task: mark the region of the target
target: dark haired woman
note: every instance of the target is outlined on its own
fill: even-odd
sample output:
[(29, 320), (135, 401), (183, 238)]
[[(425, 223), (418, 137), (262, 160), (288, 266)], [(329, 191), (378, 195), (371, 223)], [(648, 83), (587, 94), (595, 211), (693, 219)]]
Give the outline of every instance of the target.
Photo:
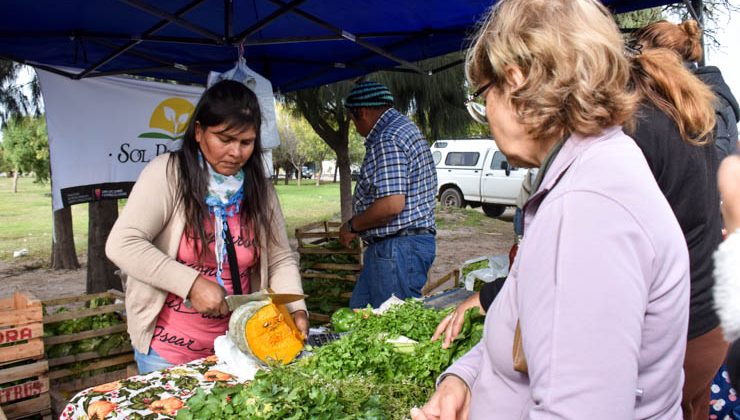
[(703, 55), (702, 40), (702, 30), (696, 21), (689, 20), (676, 24), (663, 20), (647, 25), (634, 34), (639, 38), (641, 44), (647, 48), (665, 48), (678, 53), (686, 67), (691, 69), (698, 78), (712, 89), (716, 96), (715, 108), (716, 116), (715, 138), (714, 145), (720, 161), (730, 154), (735, 154), (738, 144), (738, 133), (737, 124), (740, 120), (740, 105), (723, 78), (719, 68), (712, 66), (698, 66), (697, 62), (701, 60)]
[[(683, 419), (708, 419), (712, 380), (723, 363), (728, 346), (723, 337), (712, 299), (713, 275), (712, 255), (722, 240), (722, 229), (717, 182), (718, 155), (713, 134), (716, 119), (713, 103), (715, 97), (709, 87), (687, 69), (675, 50), (660, 47), (652, 41), (655, 34), (662, 32), (665, 25), (660, 22), (644, 27), (633, 34), (635, 48), (632, 55), (632, 84), (642, 98), (636, 121), (636, 128), (631, 134), (642, 151), (659, 186), (670, 205), (681, 227), (689, 251), (691, 288), (687, 347), (683, 365), (684, 373), (682, 403)], [(678, 28), (673, 23), (665, 28)]]
[[(248, 293), (269, 287), (277, 292), (303, 293), (296, 259), (288, 243), (283, 217), (275, 192), (265, 176), (260, 137), (261, 114), (255, 94), (240, 82), (222, 81), (205, 90), (189, 122), (180, 151), (156, 157), (141, 173), (119, 218), (111, 231), (106, 248), (107, 256), (127, 274), (126, 303), (128, 326), (140, 374), (146, 373), (213, 354), (213, 340), (228, 328), (229, 312), (224, 297), (235, 292)], [(287, 305), (298, 327), (307, 335), (308, 325), (305, 302), (300, 301)], [(237, 283), (231, 273), (239, 273)], [(236, 268), (229, 261), (237, 261)]]

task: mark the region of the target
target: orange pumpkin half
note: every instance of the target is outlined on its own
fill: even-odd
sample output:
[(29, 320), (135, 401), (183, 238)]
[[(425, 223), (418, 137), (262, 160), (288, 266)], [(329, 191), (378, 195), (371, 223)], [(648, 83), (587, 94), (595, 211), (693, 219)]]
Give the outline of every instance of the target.
[(255, 357), (265, 363), (271, 360), (280, 362), (284, 364), (290, 363), (303, 350), (303, 335), (296, 327), (290, 314), (284, 305), (277, 305), (268, 300), (249, 302), (237, 308), (232, 314), (229, 327), (229, 336), (240, 350)]

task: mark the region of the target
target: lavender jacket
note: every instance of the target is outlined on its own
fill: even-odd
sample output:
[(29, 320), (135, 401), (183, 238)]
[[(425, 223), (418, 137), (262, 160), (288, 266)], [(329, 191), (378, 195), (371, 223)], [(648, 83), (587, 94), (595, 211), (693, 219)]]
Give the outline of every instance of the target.
[[(574, 135), (567, 140), (553, 162), (542, 183), (525, 208), (525, 233), (507, 282), (487, 313), (483, 340), (445, 372), (459, 375), (472, 391), (470, 414), (471, 419), (681, 419), (682, 367), (686, 344), (689, 304), (689, 260), (685, 239), (638, 146), (616, 126), (593, 138)], [(524, 351), (528, 364), (528, 376), (514, 371), (512, 357), (513, 339), (517, 318), (520, 322)]]

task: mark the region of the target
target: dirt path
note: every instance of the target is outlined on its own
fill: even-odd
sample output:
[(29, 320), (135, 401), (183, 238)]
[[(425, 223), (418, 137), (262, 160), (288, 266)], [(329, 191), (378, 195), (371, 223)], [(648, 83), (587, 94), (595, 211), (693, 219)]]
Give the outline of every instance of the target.
[[(480, 215), (457, 210), (453, 211), (442, 211), (436, 216), (439, 226), (437, 238), (437, 256), (431, 270), (430, 279), (437, 280), (459, 266), (463, 261), (479, 256), (507, 254), (514, 239), (511, 222), (514, 211), (508, 210), (501, 218), (493, 219)], [(83, 268), (76, 270), (66, 270), (58, 271), (41, 268), (41, 264), (32, 262), (11, 263), (0, 261), (0, 297), (8, 296), (15, 290), (28, 290), (41, 300), (62, 296), (83, 294), (85, 290), (86, 276), (85, 262), (81, 261)]]

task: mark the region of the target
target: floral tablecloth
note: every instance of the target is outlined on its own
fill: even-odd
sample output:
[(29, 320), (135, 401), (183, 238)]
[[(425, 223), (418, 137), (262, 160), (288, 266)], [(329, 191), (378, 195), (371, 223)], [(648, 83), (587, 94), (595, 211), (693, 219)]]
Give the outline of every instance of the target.
[(115, 419), (165, 419), (175, 417), (177, 412), (198, 389), (209, 390), (217, 383), (228, 384), (235, 384), (239, 382), (230, 374), (217, 370), (217, 356), (211, 356), (171, 368), (101, 385), (81, 391), (71, 399), (60, 416), (60, 420)]

